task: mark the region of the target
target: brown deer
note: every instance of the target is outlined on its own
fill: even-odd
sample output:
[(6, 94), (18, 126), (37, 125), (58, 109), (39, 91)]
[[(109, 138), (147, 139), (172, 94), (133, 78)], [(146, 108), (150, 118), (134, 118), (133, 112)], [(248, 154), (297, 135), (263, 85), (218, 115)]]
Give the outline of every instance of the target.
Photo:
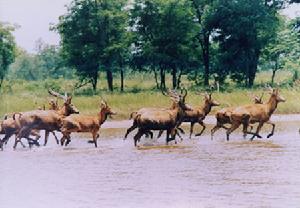
[(188, 110), (185, 112), (186, 114), (183, 120), (183, 122), (189, 122), (191, 123), (190, 132), (189, 138), (191, 138), (193, 132), (193, 128), (196, 123), (198, 123), (203, 127), (200, 133), (196, 134), (196, 136), (201, 136), (204, 131), (206, 127), (203, 121), (208, 113), (211, 111), (212, 107), (221, 105), (219, 103), (212, 99), (212, 93), (207, 93), (207, 91), (204, 95), (204, 105), (200, 107), (191, 108), (191, 110)]
[[(17, 135), (19, 131), (21, 128), (13, 117), (19, 116), (23, 114), (21, 113), (14, 113), (12, 117), (10, 117), (10, 118), (6, 115), (4, 119), (1, 123), (1, 129), (0, 134), (5, 134), (5, 136), (2, 140), (2, 145), (5, 144), (7, 144), (8, 141), (12, 135)], [(41, 137), (39, 131), (33, 129), (31, 133), (30, 134), (31, 136), (35, 136), (35, 140), (32, 140), (28, 141), (30, 147), (34, 144), (38, 146), (39, 146), (38, 139)], [(58, 103), (57, 99), (55, 102), (53, 99), (51, 99), (48, 104), (49, 104), (49, 110), (58, 110)], [(59, 143), (56, 135), (55, 132), (51, 132), (54, 136), (57, 141), (57, 143)], [(43, 108), (39, 107), (40, 110), (45, 110), (45, 105), (43, 105)], [(23, 147), (25, 147), (25, 145), (21, 142), (20, 142)], [(46, 140), (45, 143), (44, 145), (46, 145)]]
[[(99, 130), (102, 124), (106, 121), (107, 117), (116, 114), (107, 104), (106, 102), (102, 100), (100, 106), (100, 111), (97, 116), (77, 115), (71, 115), (63, 119), (62, 124), (61, 131), (63, 135), (63, 136), (61, 140), (61, 145), (65, 145), (67, 146), (70, 142), (70, 134), (73, 132), (88, 132), (92, 133), (92, 138), (93, 136), (92, 144), (93, 142), (95, 146), (97, 149), (97, 140), (99, 136)], [(65, 140), (67, 140), (66, 142), (65, 144)]]
[[(270, 88), (270, 97), (267, 103), (263, 104), (259, 104), (245, 105), (237, 108), (233, 110), (230, 116), (231, 121), (232, 125), (226, 132), (227, 140), (228, 142), (230, 134), (242, 124), (244, 125), (243, 131), (244, 135), (249, 134), (253, 135), (250, 140), (252, 141), (255, 137), (261, 137), (259, 134), (260, 130), (262, 127), (264, 123), (266, 123), (272, 125), (272, 129), (270, 134), (268, 134), (267, 138), (271, 137), (274, 133), (275, 128), (275, 124), (269, 120), (272, 114), (273, 114), (277, 107), (278, 103), (283, 102), (285, 102), (285, 99), (281, 96), (279, 94), (279, 90)], [(255, 133), (249, 132), (247, 130), (247, 126), (250, 124), (255, 124), (253, 123), (258, 123), (258, 125)]]
[[(175, 109), (177, 104), (173, 101), (172, 100), (172, 104), (170, 108), (152, 108), (150, 107), (146, 108), (142, 108), (139, 110), (131, 113), (130, 115), (130, 119), (133, 119), (133, 125), (127, 129), (126, 133), (124, 137), (124, 141), (126, 139), (129, 133), (138, 127), (137, 122), (137, 116), (141, 114), (146, 113), (149, 111), (156, 111)], [(184, 134), (183, 128), (177, 127), (176, 131), (176, 135), (177, 135), (182, 139), (181, 135), (178, 133), (180, 132)], [(146, 137), (151, 137), (151, 139), (153, 138), (153, 134), (152, 131), (147, 131), (149, 132), (145, 132)], [(181, 93), (184, 94), (183, 97), (184, 100), (187, 95), (187, 90), (183, 89), (181, 89)], [(162, 94), (167, 97), (169, 97), (169, 95), (163, 91), (162, 90)], [(162, 135), (163, 131), (162, 129), (159, 133), (158, 138)]]
[[(130, 119), (133, 119), (133, 125), (127, 129), (126, 133), (124, 137), (124, 140), (126, 140), (129, 133), (131, 132), (138, 127), (136, 119), (138, 115), (145, 113), (149, 111), (166, 110), (174, 109), (176, 105), (174, 105), (174, 102), (170, 108), (142, 108), (139, 110), (131, 113), (130, 115)], [(152, 140), (153, 136), (153, 132), (151, 131), (148, 132), (144, 134), (148, 137), (150, 136)], [(178, 130), (182, 133), (184, 134), (184, 131), (182, 129), (178, 127)], [(160, 131), (158, 137), (160, 137), (163, 132), (164, 131)], [(181, 135), (176, 131), (178, 136), (181, 137)]]
[[(211, 133), (211, 138), (213, 141), (213, 136), (216, 131), (221, 128), (228, 129), (230, 129), (224, 125), (227, 124), (231, 124), (231, 120), (230, 117), (231, 113), (238, 107), (226, 107), (228, 108), (224, 108), (218, 111), (217, 112), (215, 116), (217, 121), (217, 124), (212, 128)], [(252, 94), (250, 96), (254, 103), (255, 104), (261, 104), (263, 103), (262, 99), (264, 94), (263, 92), (260, 97), (256, 95)], [(252, 128), (254, 127), (250, 126), (252, 130)]]
[[(153, 130), (166, 130), (167, 132), (166, 143), (168, 144), (169, 141), (175, 140), (176, 130), (181, 123), (185, 115), (185, 110), (189, 110), (188, 106), (185, 105), (185, 99), (187, 92), (185, 89), (185, 94), (179, 94), (174, 91), (168, 91), (168, 96), (173, 100), (174, 104), (174, 109), (159, 109), (155, 110), (147, 111), (136, 116), (134, 121), (138, 128), (138, 132), (134, 137), (134, 145), (137, 146), (137, 143), (143, 135)], [(171, 138), (168, 137), (171, 135)]]
[(63, 107), (58, 110), (38, 110), (30, 111), (22, 113), (20, 117), (16, 120), (18, 121), (21, 128), (17, 136), (15, 141), (14, 148), (14, 150), (19, 142), (20, 142), (21, 138), (28, 138), (30, 133), (33, 129), (40, 130), (45, 130), (46, 132), (46, 137), (45, 139), (46, 141), (50, 131), (59, 131), (62, 123), (63, 118), (72, 114), (78, 114), (79, 112), (75, 106), (71, 103), (72, 97), (67, 95), (63, 96), (58, 93), (54, 92), (53, 90), (49, 90), (49, 93), (54, 96), (60, 97), (64, 99), (64, 103)]

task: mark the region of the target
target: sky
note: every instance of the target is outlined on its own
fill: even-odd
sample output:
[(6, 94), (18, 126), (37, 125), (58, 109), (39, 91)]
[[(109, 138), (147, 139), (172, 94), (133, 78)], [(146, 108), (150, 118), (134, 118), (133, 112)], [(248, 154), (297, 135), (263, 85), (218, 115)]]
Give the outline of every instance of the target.
[[(14, 33), (16, 40), (17, 44), (21, 47), (32, 53), (36, 52), (35, 51), (36, 45), (36, 41), (40, 39), (49, 44), (59, 44), (59, 35), (53, 31), (49, 31), (50, 23), (58, 23), (58, 17), (63, 14), (65, 14), (67, 10), (65, 6), (70, 4), (71, 0), (0, 0), (0, 21), (19, 25), (20, 27)], [(293, 5), (289, 8), (284, 10), (282, 13), (291, 17), (300, 16), (300, 5)]]

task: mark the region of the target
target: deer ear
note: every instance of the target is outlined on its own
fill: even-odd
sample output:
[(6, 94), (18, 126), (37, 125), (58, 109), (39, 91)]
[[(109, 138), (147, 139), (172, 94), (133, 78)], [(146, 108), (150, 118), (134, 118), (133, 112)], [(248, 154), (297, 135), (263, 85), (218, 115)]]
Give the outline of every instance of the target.
[(100, 108), (102, 108), (106, 107), (106, 103), (102, 100), (101, 99)]

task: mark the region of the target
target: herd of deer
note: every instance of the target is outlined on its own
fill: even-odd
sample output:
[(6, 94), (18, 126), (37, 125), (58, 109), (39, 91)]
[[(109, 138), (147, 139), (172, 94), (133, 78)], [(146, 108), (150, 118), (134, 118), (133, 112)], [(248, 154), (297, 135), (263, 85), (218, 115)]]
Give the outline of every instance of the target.
[[(22, 141), (23, 138), (27, 140), (29, 147), (34, 145), (39, 146), (40, 131), (45, 129), (45, 138), (44, 145), (46, 145), (48, 140), (49, 134), (52, 133), (58, 145), (59, 141), (54, 131), (58, 131), (63, 134), (59, 144), (67, 146), (70, 142), (72, 132), (91, 132), (93, 140), (89, 141), (97, 147), (97, 140), (99, 137), (99, 130), (102, 124), (106, 121), (107, 117), (116, 114), (102, 98), (100, 102), (100, 109), (98, 115), (94, 116), (81, 115), (76, 107), (71, 103), (72, 96), (62, 95), (50, 89), (49, 94), (64, 101), (63, 106), (59, 107), (57, 99), (49, 102), (49, 110), (41, 109), (31, 111), (15, 113), (10, 117), (6, 116), (0, 124), (0, 134), (6, 135), (0, 141), (0, 149), (3, 150), (3, 147), (8, 141), (11, 136), (15, 134), (14, 150), (19, 142), (24, 148), (25, 146)], [(202, 131), (195, 136), (200, 136), (207, 126), (202, 122), (214, 106), (221, 105), (212, 98), (212, 93), (204, 93), (204, 105), (200, 107), (192, 107), (185, 102), (187, 90), (182, 88), (180, 92), (174, 90), (162, 91), (163, 95), (167, 96), (172, 100), (172, 104), (170, 108), (143, 108), (135, 112), (131, 113), (130, 117), (133, 119), (133, 124), (127, 131), (124, 139), (126, 139), (129, 133), (137, 128), (138, 130), (134, 138), (135, 147), (143, 135), (153, 137), (153, 131), (159, 130), (159, 138), (165, 130), (166, 132), (166, 143), (175, 140), (176, 134), (182, 139), (180, 133), (185, 133), (180, 126), (183, 122), (188, 122), (191, 124), (189, 137), (192, 137), (194, 125), (197, 123), (202, 126)], [(277, 107), (279, 102), (285, 102), (285, 99), (279, 95), (278, 89), (273, 89), (269, 87), (270, 99), (263, 104), (262, 97), (253, 96), (254, 104), (250, 104), (236, 107), (223, 108), (216, 113), (217, 124), (211, 129), (211, 140), (216, 131), (221, 128), (226, 129), (227, 141), (231, 133), (241, 125), (243, 126), (243, 136), (252, 135), (251, 139), (252, 141), (255, 137), (262, 138), (259, 133), (264, 123), (272, 125), (272, 131), (267, 137), (269, 138), (274, 134), (275, 124), (270, 121), (271, 116)], [(252, 133), (253, 125), (258, 122), (256, 130)]]

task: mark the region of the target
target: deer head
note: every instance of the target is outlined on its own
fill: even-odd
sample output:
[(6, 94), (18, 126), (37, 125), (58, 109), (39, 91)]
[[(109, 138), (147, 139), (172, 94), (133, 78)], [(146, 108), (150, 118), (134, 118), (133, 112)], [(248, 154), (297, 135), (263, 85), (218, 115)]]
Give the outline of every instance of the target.
[(100, 105), (100, 113), (106, 117), (109, 116), (114, 115), (117, 113), (111, 109), (108, 105), (107, 102), (102, 99), (101, 98)]
[(70, 115), (71, 114), (79, 114), (79, 110), (71, 103), (72, 99), (72, 96), (68, 96), (66, 92), (65, 95), (62, 95), (50, 89), (48, 91), (50, 95), (55, 96), (55, 97), (60, 98), (64, 100), (64, 104), (61, 110), (61, 113), (66, 116)]

